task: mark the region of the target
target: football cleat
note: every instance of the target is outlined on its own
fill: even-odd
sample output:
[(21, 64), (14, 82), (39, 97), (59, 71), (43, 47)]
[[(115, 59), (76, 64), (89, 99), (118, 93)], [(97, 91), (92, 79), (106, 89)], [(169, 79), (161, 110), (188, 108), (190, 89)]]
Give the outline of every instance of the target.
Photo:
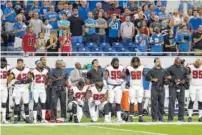
[(50, 123), (46, 120), (42, 120), (41, 123)]
[(144, 122), (144, 120), (142, 116), (139, 116), (139, 122)]
[(133, 122), (133, 116), (129, 116), (128, 122)]
[(73, 115), (70, 115), (68, 122), (72, 122), (73, 118)]
[(74, 123), (79, 123), (79, 121), (77, 117), (78, 116), (74, 116)]
[(201, 122), (202, 122), (202, 116), (201, 119), (200, 117), (198, 121)]
[(188, 119), (188, 122), (192, 122), (192, 118), (190, 116)]
[(9, 122), (5, 120), (3, 120), (2, 123), (5, 124), (9, 124)]
[(118, 123), (125, 123), (125, 121), (121, 119), (116, 121)]
[(148, 116), (149, 114), (147, 110), (145, 109), (144, 108), (142, 112), (144, 116)]
[(33, 124), (36, 124), (37, 122), (37, 120), (35, 120), (34, 119)]
[(32, 122), (29, 118), (28, 116), (25, 121), (27, 123), (32, 123)]
[(105, 118), (104, 123), (110, 123), (112, 122), (108, 119), (106, 119)]

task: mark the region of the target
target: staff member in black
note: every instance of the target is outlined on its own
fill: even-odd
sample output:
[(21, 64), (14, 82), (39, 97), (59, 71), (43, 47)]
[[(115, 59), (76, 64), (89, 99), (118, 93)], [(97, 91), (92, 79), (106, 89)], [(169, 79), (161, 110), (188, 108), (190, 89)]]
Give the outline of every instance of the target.
[(159, 58), (155, 58), (154, 61), (155, 65), (146, 75), (146, 79), (147, 81), (151, 81), (152, 84), (151, 89), (151, 107), (152, 121), (155, 122), (159, 121), (163, 121), (164, 108), (165, 94), (165, 90), (164, 85), (167, 84), (168, 84), (168, 80), (166, 78), (166, 71), (161, 67), (161, 63)]
[(56, 63), (56, 68), (52, 70), (51, 75), (50, 74), (52, 81), (52, 101), (51, 101), (52, 106), (51, 110), (52, 108), (52, 120), (56, 120), (57, 116), (57, 106), (58, 98), (60, 99), (61, 111), (61, 118), (66, 119), (66, 86), (69, 86), (68, 80), (68, 76), (62, 66), (63, 66), (63, 62), (61, 60), (57, 60)]
[(185, 90), (189, 81), (188, 71), (187, 70), (182, 63), (182, 60), (178, 57), (177, 57), (174, 64), (168, 68), (167, 73), (168, 71), (168, 78), (170, 82), (169, 87), (169, 107), (168, 118), (168, 122), (172, 122), (174, 117), (174, 113), (175, 105), (176, 98), (177, 98), (179, 106), (178, 119), (179, 121), (184, 122), (184, 116), (185, 98)]

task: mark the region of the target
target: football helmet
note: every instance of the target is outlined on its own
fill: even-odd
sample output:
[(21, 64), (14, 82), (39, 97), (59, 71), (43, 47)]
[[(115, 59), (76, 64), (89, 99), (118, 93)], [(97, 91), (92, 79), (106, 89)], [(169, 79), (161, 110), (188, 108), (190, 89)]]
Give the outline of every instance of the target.
[(84, 88), (85, 83), (82, 79), (78, 81), (80, 82), (77, 83), (77, 87), (80, 91), (81, 90)]
[(5, 57), (1, 57), (1, 67), (2, 69), (6, 67), (7, 63), (7, 61)]

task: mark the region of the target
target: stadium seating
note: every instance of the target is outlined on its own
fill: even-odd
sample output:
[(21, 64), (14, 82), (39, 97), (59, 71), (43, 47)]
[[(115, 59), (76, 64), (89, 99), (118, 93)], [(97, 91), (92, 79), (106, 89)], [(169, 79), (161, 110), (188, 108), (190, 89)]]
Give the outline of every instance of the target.
[(97, 44), (90, 42), (92, 43), (86, 43), (86, 47), (88, 47), (90, 51), (93, 51), (97, 46)]
[(116, 42), (112, 43), (112, 45), (113, 49), (117, 52), (120, 52), (122, 47), (123, 47), (123, 44), (119, 42)]
[(107, 42), (103, 42), (105, 43), (100, 43), (99, 46), (103, 52), (106, 52), (107, 50), (110, 46), (111, 45)]

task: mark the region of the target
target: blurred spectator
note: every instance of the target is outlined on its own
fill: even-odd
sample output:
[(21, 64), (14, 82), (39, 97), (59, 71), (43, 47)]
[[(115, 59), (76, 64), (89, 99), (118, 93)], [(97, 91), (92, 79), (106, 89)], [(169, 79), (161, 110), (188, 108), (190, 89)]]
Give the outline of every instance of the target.
[(163, 11), (158, 14), (159, 18), (160, 21), (167, 20), (171, 19), (170, 18), (170, 16), (167, 12), (166, 14), (166, 8), (164, 7), (162, 7), (161, 11)]
[(120, 35), (120, 30), (119, 32), (120, 28), (120, 21), (118, 20), (117, 19), (116, 13), (113, 13), (111, 17), (107, 22), (108, 23), (109, 31), (108, 35), (110, 44), (112, 45), (113, 42), (118, 42)]
[[(102, 8), (102, 3), (101, 2), (97, 2), (96, 5), (96, 9), (93, 10), (93, 13), (94, 19), (97, 19), (99, 15), (98, 15), (100, 11)], [(103, 15), (101, 16), (104, 16), (104, 12), (102, 12)]]
[(35, 52), (36, 41), (36, 37), (33, 32), (33, 28), (32, 27), (28, 27), (27, 32), (22, 39), (22, 47), (24, 52)]
[(27, 22), (24, 9), (20, 9), (19, 12), (20, 15), (21, 13), (23, 20), (22, 21), (26, 23)]
[(46, 55), (51, 56), (58, 56), (58, 52), (59, 52), (60, 45), (59, 41), (57, 37), (57, 32), (55, 31), (51, 31), (50, 36), (50, 40), (49, 38), (46, 44), (46, 47), (48, 54)]
[(44, 37), (46, 41), (47, 43), (47, 41), (50, 37), (50, 34), (52, 27), (49, 23), (50, 22), (46, 19), (44, 19), (43, 29), (44, 33)]
[(83, 40), (82, 35), (84, 31), (83, 30), (84, 22), (81, 17), (79, 17), (78, 13), (78, 9), (76, 8), (73, 9), (73, 14), (69, 19), (71, 26), (70, 24), (70, 29), (72, 36), (72, 44), (78, 43), (82, 43)]
[(130, 1), (128, 2), (130, 3), (128, 8), (130, 11), (132, 17), (137, 11), (137, 5), (135, 5), (135, 1)]
[(151, 23), (155, 22), (155, 15), (156, 17), (155, 12), (151, 12), (151, 16), (149, 20), (147, 22), (147, 26), (149, 27)]
[(33, 4), (33, 6), (29, 7), (28, 10), (29, 11), (37, 12), (39, 14), (39, 18), (42, 13), (43, 13), (40, 7), (39, 6), (39, 2), (38, 1), (34, 1)]
[(148, 41), (148, 36), (144, 34), (145, 30), (143, 29), (146, 27), (143, 27), (139, 28), (139, 35), (138, 33), (135, 37), (135, 42), (137, 46), (137, 52), (147, 52), (149, 40)]
[(187, 28), (188, 31), (189, 29), (189, 32), (193, 33), (193, 27), (189, 20), (189, 17), (187, 16), (184, 17), (184, 22), (182, 23), (185, 23)]
[(120, 17), (120, 20), (122, 23), (125, 22), (126, 18), (126, 16), (130, 16), (130, 14), (131, 14), (129, 9), (127, 7), (126, 9), (125, 7), (124, 12)]
[(10, 1), (9, 3), (8, 1), (7, 6), (3, 11), (5, 18), (5, 31), (9, 32), (7, 31), (13, 31), (13, 27), (15, 20), (16, 15), (15, 10), (11, 7), (13, 7), (13, 5)]
[(37, 38), (39, 36), (37, 35), (41, 32), (43, 32), (43, 22), (39, 19), (38, 18), (38, 12), (35, 11), (33, 14), (33, 17), (30, 21), (29, 26), (33, 28), (33, 31)]
[(182, 0), (179, 6), (179, 9), (177, 10), (185, 12), (184, 13), (184, 15), (187, 15), (187, 11), (190, 9), (192, 9), (192, 5), (189, 1), (185, 0)]
[(161, 25), (159, 21), (159, 17), (157, 16), (155, 16), (155, 22), (151, 23), (150, 26), (150, 33), (153, 34), (155, 33), (154, 30), (155, 27), (159, 27), (157, 28), (161, 29)]
[(58, 21), (59, 35), (59, 37), (63, 35), (63, 30), (65, 30), (69, 31), (70, 25), (70, 23), (67, 19), (67, 14), (65, 13), (63, 13), (60, 21)]
[(43, 5), (40, 12), (41, 12), (41, 19), (45, 17), (43, 16), (49, 11), (50, 5), (50, 1), (43, 1)]
[(193, 18), (193, 10), (191, 9), (188, 10), (188, 15), (189, 19)]
[(108, 18), (109, 17), (114, 13), (116, 13), (117, 17), (117, 19), (120, 19), (121, 14), (124, 12), (124, 8), (119, 6), (119, 1), (113, 1), (112, 8), (110, 9), (109, 10), (107, 14), (108, 14)]
[(176, 44), (174, 34), (172, 30), (170, 32), (169, 30), (168, 36), (167, 34), (164, 38), (164, 45), (165, 43), (164, 50), (166, 52), (176, 52), (176, 46), (175, 42)]
[(88, 18), (89, 19), (85, 20), (85, 28), (86, 26), (85, 30), (86, 34), (86, 38), (87, 42), (97, 42), (97, 37), (95, 33), (96, 24), (96, 20), (94, 18), (93, 20), (93, 15), (91, 11), (89, 11), (88, 14)]
[(199, 25), (202, 25), (202, 18), (200, 18), (199, 19), (198, 14), (196, 9), (193, 13), (194, 17), (189, 20), (191, 21), (189, 21), (193, 28), (193, 29), (195, 33), (198, 29)]
[[(37, 52), (44, 52), (45, 54), (46, 50), (45, 48), (46, 42), (46, 41), (44, 37), (44, 33), (42, 32), (39, 33), (39, 38), (37, 40), (36, 47), (35, 45), (36, 51)], [(44, 56), (44, 54), (40, 53), (39, 56)]]
[(126, 16), (126, 21), (122, 23), (120, 28), (120, 32), (122, 39), (122, 41), (125, 46), (129, 43), (132, 42), (132, 38), (133, 40), (135, 30), (134, 25), (130, 20), (130, 16)]
[(105, 19), (103, 17), (103, 12), (99, 12), (98, 15), (98, 19), (96, 21), (97, 25), (96, 23), (97, 28), (96, 31), (98, 38), (98, 43), (106, 42), (106, 33), (105, 29), (107, 28), (107, 23)]
[(78, 8), (79, 14), (80, 17), (84, 20), (85, 20), (89, 17), (87, 15), (90, 10), (89, 9), (87, 6), (87, 4), (86, 0), (81, 0), (83, 1), (80, 1), (81, 6)]
[(151, 53), (151, 55), (161, 55), (163, 54), (159, 52), (164, 52), (163, 51), (164, 39), (160, 32), (160, 28), (159, 27), (155, 27), (154, 29), (154, 33), (151, 35), (150, 39), (150, 43), (151, 47), (150, 48), (150, 52), (157, 52), (159, 53)]
[(196, 33), (193, 33), (193, 37), (194, 47), (194, 52), (200, 52), (200, 54), (194, 54), (197, 55), (202, 55), (202, 25), (199, 25), (198, 30)]
[(191, 40), (192, 42), (192, 40), (190, 32), (187, 30), (187, 28), (186, 24), (182, 24), (180, 27), (180, 29), (177, 33), (175, 39), (177, 43), (177, 52), (190, 52), (192, 48)]
[(26, 16), (26, 25), (30, 25), (29, 24), (33, 16), (33, 11), (29, 11), (27, 15)]
[(134, 22), (134, 24), (136, 28), (140, 28), (141, 26), (139, 25), (142, 25), (142, 21), (146, 19), (145, 18), (144, 15), (142, 11), (139, 11), (138, 14), (137, 14), (133, 16)]
[(70, 3), (65, 3), (64, 5), (64, 9), (60, 12), (59, 13), (60, 18), (62, 18), (63, 15), (66, 14), (68, 18), (69, 17), (72, 15), (72, 4)]
[(16, 4), (15, 2), (14, 7), (15, 11), (19, 11), (19, 10), (24, 8), (24, 4), (23, 1), (16, 1)]
[(160, 11), (161, 13), (161, 8), (162, 6), (161, 1), (157, 1), (156, 7), (154, 9), (155, 15), (159, 15)]
[(59, 2), (56, 8), (56, 12), (59, 13), (63, 10), (64, 6), (63, 6), (62, 2)]
[(50, 7), (50, 11), (45, 14), (45, 19), (48, 19), (50, 24), (54, 30), (57, 29), (57, 21), (59, 18), (58, 14), (55, 12), (55, 8), (54, 5), (51, 5)]
[(71, 37), (68, 31), (66, 30), (61, 31), (63, 32), (63, 35), (59, 38), (60, 44), (60, 51), (62, 52), (62, 56), (67, 56), (69, 52), (73, 51), (72, 50), (71, 39)]
[(75, 66), (74, 71), (73, 69), (70, 73), (70, 80), (72, 85), (76, 85), (78, 82), (78, 81), (82, 79), (81, 65), (78, 61), (76, 64), (75, 62)]

